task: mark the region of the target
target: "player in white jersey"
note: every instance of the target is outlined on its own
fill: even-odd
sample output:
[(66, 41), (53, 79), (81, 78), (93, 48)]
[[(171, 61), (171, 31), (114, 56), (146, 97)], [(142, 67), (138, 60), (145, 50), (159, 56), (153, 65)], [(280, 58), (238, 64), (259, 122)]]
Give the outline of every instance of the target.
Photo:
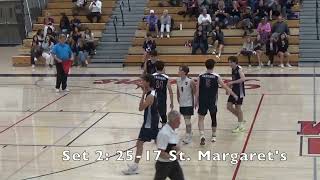
[(189, 67), (184, 65), (183, 65), (179, 67), (179, 78), (177, 78), (177, 99), (180, 106), (180, 112), (183, 116), (185, 121), (186, 127), (186, 136), (184, 140), (182, 141), (186, 144), (187, 144), (191, 143), (192, 139), (192, 132), (191, 117), (194, 113), (194, 96), (196, 92), (196, 86), (195, 81), (188, 77), (187, 76), (189, 72)]

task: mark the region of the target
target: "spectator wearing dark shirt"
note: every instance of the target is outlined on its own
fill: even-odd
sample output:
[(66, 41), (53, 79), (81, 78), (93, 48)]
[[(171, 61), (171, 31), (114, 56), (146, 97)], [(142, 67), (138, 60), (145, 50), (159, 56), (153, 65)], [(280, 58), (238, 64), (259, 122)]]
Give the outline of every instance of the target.
[(81, 29), (81, 23), (80, 19), (79, 19), (77, 14), (73, 14), (73, 18), (70, 22), (72, 32), (76, 26), (78, 28)]
[(268, 66), (273, 67), (274, 59), (274, 58), (277, 54), (277, 45), (278, 39), (276, 38), (271, 36), (269, 40), (266, 43), (266, 54), (269, 60), (268, 62)]
[(277, 22), (273, 25), (272, 30), (272, 36), (275, 37), (279, 37), (279, 34), (285, 33), (286, 35), (290, 35), (290, 31), (288, 26), (286, 22), (284, 22), (283, 17), (280, 15), (279, 17), (278, 15)]
[(143, 47), (142, 47), (144, 52), (143, 61), (143, 63), (141, 67), (143, 68), (144, 67), (144, 63), (148, 60), (150, 56), (150, 52), (155, 50), (156, 48), (156, 43), (153, 39), (151, 34), (149, 33), (148, 33), (145, 41), (144, 42)]
[(61, 14), (62, 18), (61, 16), (59, 27), (60, 27), (61, 33), (65, 34), (69, 34), (71, 30), (70, 22), (68, 17), (67, 17), (65, 13), (63, 13)]
[(263, 1), (257, 1), (255, 8), (254, 15), (253, 14), (254, 18), (254, 26), (257, 27), (258, 25), (264, 17), (268, 16), (268, 14), (264, 6)]
[[(214, 49), (212, 54), (216, 55), (217, 58), (220, 58), (224, 47), (224, 34), (220, 27), (218, 26), (216, 26), (214, 31), (212, 33), (213, 43), (213, 47)], [(215, 49), (214, 45), (217, 44), (217, 46)], [(218, 55), (217, 53), (218, 50)]]
[(156, 14), (155, 16), (155, 12), (154, 10), (150, 10), (150, 15), (149, 15), (145, 18), (146, 20), (147, 28), (146, 30), (147, 34), (151, 32), (155, 32), (157, 37), (159, 37), (159, 32), (158, 32), (159, 30), (157, 25), (158, 21), (158, 18)]
[(243, 14), (241, 14), (241, 20), (240, 24), (241, 28), (245, 31), (245, 34), (249, 34), (253, 32), (252, 27), (253, 29), (253, 21), (252, 23), (253, 17), (251, 12), (251, 8), (249, 7), (248, 6)]
[(199, 13), (199, 12), (198, 8), (199, 9), (198, 5), (197, 0), (185, 0), (184, 2), (183, 0), (183, 4), (185, 11), (185, 12), (183, 16), (184, 16), (184, 19), (188, 14), (190, 18), (193, 16), (198, 17)]
[(225, 5), (223, 0), (219, 0), (218, 5), (218, 9), (215, 13), (214, 16), (215, 14), (215, 25), (222, 26), (220, 27), (225, 28), (228, 24), (228, 18), (226, 17), (230, 16), (225, 12)]
[(152, 50), (150, 53), (150, 57), (146, 62), (145, 64), (144, 62), (144, 73), (150, 74), (154, 74), (156, 71), (156, 67), (155, 65), (158, 60), (157, 57), (158, 54), (156, 50)]
[(293, 67), (290, 64), (289, 59), (290, 53), (288, 51), (289, 46), (289, 42), (286, 34), (285, 33), (281, 33), (283, 34), (280, 34), (280, 37), (277, 44), (278, 50), (278, 57), (280, 61), (280, 67), (283, 68), (284, 68), (284, 61), (286, 58), (287, 63), (286, 64), (287, 67)]
[(232, 7), (228, 13), (229, 13), (229, 24), (231, 27), (232, 28), (238, 27), (237, 26), (240, 20), (241, 14), (239, 9), (238, 9), (236, 1), (233, 1), (232, 6)]
[(192, 42), (192, 54), (194, 55), (198, 49), (200, 49), (202, 54), (207, 54), (208, 48), (208, 42), (207, 33), (204, 33), (203, 30), (202, 26), (198, 26), (198, 27), (195, 33), (194, 34), (194, 38)]

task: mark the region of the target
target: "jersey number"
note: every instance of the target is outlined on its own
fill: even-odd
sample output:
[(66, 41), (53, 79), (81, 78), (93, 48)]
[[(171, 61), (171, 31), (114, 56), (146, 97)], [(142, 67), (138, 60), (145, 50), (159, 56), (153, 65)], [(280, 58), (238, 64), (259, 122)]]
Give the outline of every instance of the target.
[(206, 87), (209, 88), (211, 87), (211, 80), (210, 79), (206, 79)]
[(162, 89), (163, 87), (163, 81), (156, 81), (156, 89)]

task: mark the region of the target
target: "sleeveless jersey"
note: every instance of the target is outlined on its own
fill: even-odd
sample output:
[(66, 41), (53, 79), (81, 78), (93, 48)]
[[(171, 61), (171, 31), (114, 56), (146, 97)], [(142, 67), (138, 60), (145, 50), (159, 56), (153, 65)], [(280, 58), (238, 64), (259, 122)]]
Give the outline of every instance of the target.
[(181, 78), (177, 78), (177, 85), (180, 96), (179, 100), (180, 104), (180, 107), (193, 107), (194, 103), (193, 102), (193, 96), (191, 84), (192, 81), (193, 80), (188, 77), (186, 77), (183, 81)]
[[(240, 98), (243, 98), (245, 95), (245, 89), (244, 82), (237, 84), (233, 84), (232, 87), (233, 92)], [(242, 67), (241, 66), (237, 66), (236, 68), (232, 70), (232, 81), (237, 81), (235, 80), (241, 79), (239, 71)]]
[(159, 119), (159, 117), (157, 107), (157, 98), (155, 90), (152, 90), (148, 92), (146, 96), (147, 98), (150, 95), (154, 96), (154, 100), (152, 105), (148, 106), (144, 111), (144, 117), (143, 126), (141, 127), (145, 128), (158, 129)]
[(169, 79), (169, 78), (166, 74), (154, 73), (153, 75), (155, 79), (155, 89), (157, 94), (158, 104), (159, 106), (166, 105), (167, 97), (167, 86)]
[(218, 99), (218, 91), (219, 85), (218, 80), (220, 76), (218, 74), (214, 73), (204, 73), (199, 76), (200, 84), (199, 85), (199, 103), (202, 103), (215, 104), (215, 106)]

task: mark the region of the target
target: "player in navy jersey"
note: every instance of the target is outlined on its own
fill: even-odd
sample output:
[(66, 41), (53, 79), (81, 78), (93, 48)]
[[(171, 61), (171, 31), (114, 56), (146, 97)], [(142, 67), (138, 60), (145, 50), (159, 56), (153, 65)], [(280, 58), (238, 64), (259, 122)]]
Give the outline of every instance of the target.
[(197, 83), (195, 103), (195, 108), (199, 107), (198, 108), (198, 125), (200, 133), (200, 145), (205, 145), (204, 124), (204, 118), (208, 110), (209, 110), (212, 122), (212, 137), (211, 141), (214, 142), (216, 141), (216, 137), (217, 119), (216, 120), (217, 108), (218, 92), (219, 84), (223, 88), (237, 100), (238, 98), (236, 94), (226, 85), (225, 85), (220, 76), (213, 71), (216, 62), (212, 59), (208, 59), (205, 64), (207, 70), (204, 74), (199, 75)]
[(150, 53), (150, 59), (145, 63), (144, 64), (144, 73), (153, 74), (157, 71), (156, 70), (155, 64), (157, 60), (158, 62), (157, 56), (157, 52), (156, 50), (152, 50)]
[(229, 96), (227, 105), (227, 109), (234, 115), (238, 118), (238, 126), (231, 132), (236, 133), (245, 131), (244, 125), (243, 114), (241, 107), (243, 102), (243, 99), (245, 95), (245, 86), (244, 84), (245, 80), (245, 76), (242, 70), (241, 66), (238, 65), (238, 58), (234, 56), (230, 56), (228, 59), (230, 65), (232, 69), (232, 81), (228, 82), (228, 86), (232, 88), (233, 92), (235, 92), (238, 97), (238, 99), (234, 99), (233, 96)]
[(159, 116), (157, 108), (157, 98), (156, 93), (153, 87), (154, 87), (154, 78), (151, 74), (146, 74), (142, 76), (142, 83), (140, 86), (143, 92), (140, 100), (139, 107), (139, 111), (144, 111), (144, 119), (139, 135), (136, 145), (136, 154), (134, 164), (130, 165), (128, 165), (128, 169), (123, 171), (122, 170), (123, 174), (128, 175), (138, 174), (138, 164), (141, 158), (143, 150), (143, 146), (144, 142), (150, 142), (152, 139), (155, 140), (157, 136), (159, 131), (158, 127), (159, 121)]
[(164, 75), (164, 64), (162, 61), (158, 61), (155, 63), (157, 72), (153, 74), (153, 75), (155, 79), (155, 89), (157, 94), (158, 106), (158, 111), (161, 118), (161, 121), (162, 125), (166, 124), (167, 122), (167, 90), (169, 91), (170, 101), (170, 108), (173, 109), (173, 93), (171, 85), (169, 78), (165, 73)]

